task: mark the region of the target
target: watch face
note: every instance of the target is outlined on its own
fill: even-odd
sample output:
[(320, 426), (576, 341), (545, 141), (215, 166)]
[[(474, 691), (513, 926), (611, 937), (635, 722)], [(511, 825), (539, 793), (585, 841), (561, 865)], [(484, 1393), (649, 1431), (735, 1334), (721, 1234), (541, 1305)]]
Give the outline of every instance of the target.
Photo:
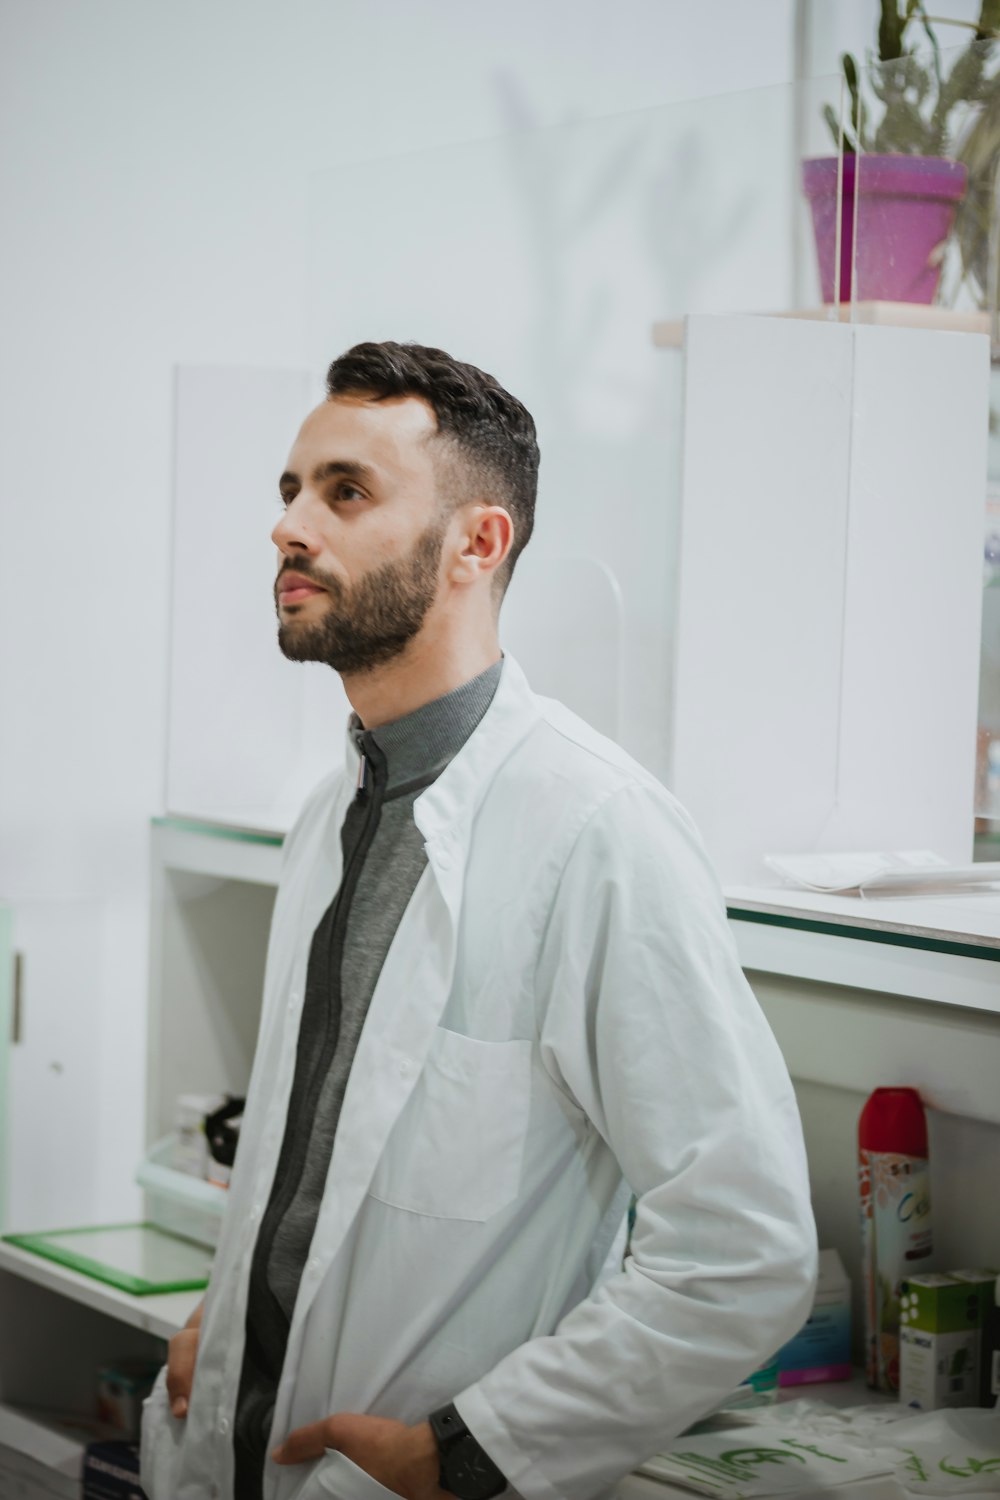
[(453, 1445), (445, 1457), (443, 1465), (448, 1489), (462, 1500), (490, 1500), (491, 1496), (499, 1495), (506, 1486), (503, 1476), (470, 1433), (466, 1434)]

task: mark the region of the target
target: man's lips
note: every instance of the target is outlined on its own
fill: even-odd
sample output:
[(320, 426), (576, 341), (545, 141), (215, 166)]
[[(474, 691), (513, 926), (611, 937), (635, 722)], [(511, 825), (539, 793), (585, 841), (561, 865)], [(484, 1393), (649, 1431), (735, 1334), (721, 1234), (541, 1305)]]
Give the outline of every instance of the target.
[(276, 586), (279, 604), (295, 604), (313, 595), (325, 591), (303, 575), (292, 573), (286, 573), (279, 578)]

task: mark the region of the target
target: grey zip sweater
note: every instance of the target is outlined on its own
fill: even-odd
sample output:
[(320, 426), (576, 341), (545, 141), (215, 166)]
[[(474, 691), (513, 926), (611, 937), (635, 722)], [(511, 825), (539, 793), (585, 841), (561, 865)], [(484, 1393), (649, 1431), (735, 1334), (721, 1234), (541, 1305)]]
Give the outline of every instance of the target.
[(235, 1500), (259, 1500), (275, 1399), (297, 1293), (319, 1212), (346, 1085), (373, 992), (395, 932), (427, 861), (422, 838), (412, 818), (416, 796), (434, 781), (480, 722), (499, 684), (502, 661), (462, 687), (385, 726), (367, 732), (354, 714), (349, 728), (363, 761), (364, 782), (347, 812), (341, 831), (343, 870), (339, 891), (318, 925), (311, 944), (295, 1069), (283, 1142), (267, 1206), (256, 1241), (249, 1282), (245, 1348), (234, 1428), (236, 1469)]

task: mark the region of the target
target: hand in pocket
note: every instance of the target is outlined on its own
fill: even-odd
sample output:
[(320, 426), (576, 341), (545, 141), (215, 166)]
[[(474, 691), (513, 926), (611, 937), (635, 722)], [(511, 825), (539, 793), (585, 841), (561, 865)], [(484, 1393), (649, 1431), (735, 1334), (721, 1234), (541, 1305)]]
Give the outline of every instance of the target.
[(410, 1500), (450, 1500), (438, 1484), (439, 1466), (437, 1446), (428, 1422), (412, 1427), (390, 1419), (357, 1414), (338, 1414), (295, 1431), (272, 1454), (273, 1461), (287, 1466), (324, 1458), (330, 1461), (317, 1471), (325, 1492), (340, 1496), (339, 1475), (343, 1489), (343, 1500), (378, 1500), (379, 1491)]

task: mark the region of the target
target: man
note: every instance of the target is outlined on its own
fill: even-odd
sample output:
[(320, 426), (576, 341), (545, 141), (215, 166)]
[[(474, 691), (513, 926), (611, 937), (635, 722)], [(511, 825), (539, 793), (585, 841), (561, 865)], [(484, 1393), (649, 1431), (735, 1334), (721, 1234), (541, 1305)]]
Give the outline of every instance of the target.
[[(691, 822), (660, 783), (555, 701), (536, 698), (498, 640), (499, 603), (533, 524), (538, 452), (531, 415), (490, 376), (435, 349), (389, 343), (358, 345), (330, 366), (327, 400), (305, 419), (282, 477), (276, 589), (280, 647), (292, 660), (323, 660), (340, 673), (353, 708), (346, 764), (315, 789), (287, 840), (271, 935), (260, 1036), (226, 1216), (206, 1302), (172, 1346), (143, 1422), (143, 1481), (153, 1500), (311, 1500), (320, 1496), (482, 1500), (508, 1489), (531, 1500), (583, 1500), (610, 1492), (616, 1480), (717, 1404), (806, 1319), (816, 1255), (800, 1126), (786, 1069), (735, 958), (720, 895)], [(631, 1189), (638, 1201), (628, 1253), (615, 1242)]]

